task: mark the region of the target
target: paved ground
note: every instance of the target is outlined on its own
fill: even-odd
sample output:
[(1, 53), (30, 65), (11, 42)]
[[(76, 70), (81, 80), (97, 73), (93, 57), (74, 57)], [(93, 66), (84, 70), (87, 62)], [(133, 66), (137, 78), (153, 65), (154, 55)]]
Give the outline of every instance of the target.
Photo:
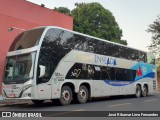
[[(28, 100), (4, 100), (2, 96), (0, 94), (0, 107), (5, 106), (9, 106), (23, 104), (33, 104), (32, 101)], [(157, 91), (157, 93), (160, 93), (160, 91)]]
[[(84, 104), (78, 104), (74, 103), (70, 105), (66, 106), (62, 106), (54, 104), (50, 101), (45, 103), (40, 106), (35, 106), (31, 101), (17, 100), (1, 100), (0, 103), (1, 107), (0, 108), (1, 111), (27, 111), (39, 111), (44, 114), (45, 119), (49, 119), (49, 118), (53, 120), (53, 116), (54, 118), (54, 120), (66, 120), (75, 119), (74, 117), (62, 117), (69, 115), (74, 116), (80, 112), (77, 111), (88, 112), (93, 111), (93, 115), (98, 115), (98, 112), (105, 111), (105, 112), (110, 111), (140, 111), (144, 112), (145, 111), (149, 111), (157, 113), (156, 110), (160, 114), (159, 112), (160, 108), (160, 93), (155, 93), (157, 94), (147, 96), (147, 97), (136, 98), (131, 96), (126, 96), (111, 98), (97, 100), (89, 101), (88, 103)], [(76, 119), (79, 120), (83, 119), (84, 120), (94, 120), (102, 118), (102, 119), (107, 120), (111, 119), (112, 120), (133, 120), (137, 119), (144, 120), (159, 120), (159, 117), (132, 117), (134, 118), (128, 117), (82, 117), (77, 118)], [(54, 113), (54, 112), (58, 112), (59, 113)], [(60, 116), (61, 117), (56, 117), (56, 116)], [(29, 120), (28, 118), (25, 120)], [(46, 113), (43, 112), (47, 111), (46, 112)], [(7, 120), (9, 120), (8, 117)], [(17, 117), (16, 120), (18, 120)], [(26, 119), (24, 118), (23, 118), (24, 120)], [(39, 117), (38, 120), (40, 120)]]
[(17, 104), (17, 105), (20, 104), (29, 104), (33, 103), (29, 100), (4, 100), (4, 99), (0, 94), (0, 107), (3, 106), (9, 106)]

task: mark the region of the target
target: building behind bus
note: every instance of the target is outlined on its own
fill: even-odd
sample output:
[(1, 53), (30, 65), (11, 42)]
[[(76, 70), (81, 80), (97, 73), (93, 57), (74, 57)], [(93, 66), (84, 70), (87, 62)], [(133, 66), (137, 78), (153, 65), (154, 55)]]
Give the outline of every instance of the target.
[[(2, 80), (4, 68), (5, 60), (6, 55), (9, 48), (9, 47), (13, 41), (15, 36), (20, 33), (23, 32), (23, 29), (30, 29), (37, 26), (58, 26), (72, 30), (73, 26), (73, 18), (49, 9), (44, 6), (45, 5), (41, 6), (25, 1), (26, 0), (16, 0), (16, 2), (13, 0), (0, 0), (0, 44), (0, 93), (1, 95), (2, 84)], [(9, 28), (12, 27), (20, 28), (21, 29), (16, 29), (11, 32), (8, 31), (8, 27)]]

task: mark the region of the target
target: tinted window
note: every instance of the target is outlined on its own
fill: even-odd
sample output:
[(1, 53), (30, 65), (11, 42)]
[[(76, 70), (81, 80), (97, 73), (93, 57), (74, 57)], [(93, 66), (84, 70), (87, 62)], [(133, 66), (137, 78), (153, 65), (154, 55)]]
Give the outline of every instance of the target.
[(104, 55), (104, 51), (103, 42), (101, 41), (95, 41), (95, 53), (98, 54)]
[(102, 75), (102, 80), (115, 80), (115, 69), (112, 67), (103, 66), (101, 67)]
[(68, 72), (66, 76), (66, 79), (94, 79), (95, 77), (95, 70), (93, 65), (87, 64), (75, 63), (77, 64), (74, 64), (70, 70)]
[(38, 29), (34, 29), (32, 30), (26, 31), (18, 35), (13, 42), (10, 47), (9, 51), (20, 50), (20, 49), (24, 49), (36, 46), (37, 44), (38, 46), (39, 40), (45, 28), (36, 28)]
[(133, 70), (121, 68), (112, 67), (104, 66), (100, 66), (88, 64), (76, 63), (75, 63), (68, 72), (66, 76), (66, 79), (84, 79), (101, 80), (112, 80), (129, 81), (134, 81), (136, 76), (136, 70)]
[(94, 79), (97, 80), (101, 80), (102, 72), (101, 71), (101, 67), (100, 66), (96, 66), (95, 64), (94, 69)]
[(115, 69), (116, 75), (116, 80), (130, 81), (133, 81), (135, 78), (136, 74), (136, 70), (133, 70), (121, 68), (117, 68)]
[(9, 57), (8, 56), (7, 61), (4, 74), (3, 82), (6, 84), (14, 83), (18, 84), (19, 83), (23, 83), (27, 81), (28, 80), (33, 77), (34, 69), (34, 65), (35, 57), (36, 53), (34, 52), (32, 53), (31, 53), (20, 55)]
[(59, 62), (70, 49), (74, 47), (72, 45), (73, 43), (72, 41), (71, 44), (66, 44), (67, 40), (71, 40), (73, 39), (73, 35), (67, 32), (57, 29), (49, 29), (46, 34), (43, 40), (40, 51), (38, 66), (38, 72), (40, 68), (39, 67), (40, 65), (44, 65), (46, 68), (46, 75), (42, 78), (38, 78), (39, 74), (37, 75), (38, 81), (38, 83), (45, 82), (47, 82), (51, 77), (53, 73)]

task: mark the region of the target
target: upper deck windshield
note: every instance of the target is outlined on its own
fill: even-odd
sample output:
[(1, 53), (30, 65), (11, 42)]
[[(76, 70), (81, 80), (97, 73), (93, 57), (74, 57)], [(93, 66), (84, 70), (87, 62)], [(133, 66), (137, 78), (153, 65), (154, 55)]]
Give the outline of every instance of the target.
[(9, 51), (13, 51), (23, 49), (30, 48), (35, 46), (39, 44), (39, 41), (42, 34), (45, 28), (37, 28), (35, 29), (34, 29), (20, 33), (14, 40), (11, 46), (10, 47)]
[(5, 84), (16, 83), (23, 83), (33, 77), (34, 65), (35, 55), (36, 53), (34, 52), (32, 53), (30, 53), (22, 55), (12, 56), (7, 58), (7, 61), (5, 69), (3, 81)]

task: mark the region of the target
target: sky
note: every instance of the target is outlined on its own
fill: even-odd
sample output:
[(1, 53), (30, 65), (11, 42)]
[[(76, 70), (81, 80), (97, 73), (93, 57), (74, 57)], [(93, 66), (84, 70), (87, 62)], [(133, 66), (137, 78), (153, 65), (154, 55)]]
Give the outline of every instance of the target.
[(115, 18), (117, 23), (119, 24), (120, 30), (121, 28), (123, 32), (123, 36), (122, 39), (127, 40), (128, 44), (130, 47), (146, 51), (148, 51), (148, 50), (147, 46), (151, 44), (151, 38), (152, 34), (151, 33), (147, 33), (146, 30), (147, 30), (149, 25), (153, 23), (156, 19), (159, 14), (160, 16), (160, 0), (69, 0), (26, 0), (37, 4), (39, 4), (37, 5), (44, 4), (46, 8), (48, 8), (52, 9), (55, 7), (66, 7), (70, 9), (71, 10), (75, 8), (75, 3), (80, 3), (84, 2), (86, 3), (97, 2), (101, 4), (104, 8), (110, 10)]

